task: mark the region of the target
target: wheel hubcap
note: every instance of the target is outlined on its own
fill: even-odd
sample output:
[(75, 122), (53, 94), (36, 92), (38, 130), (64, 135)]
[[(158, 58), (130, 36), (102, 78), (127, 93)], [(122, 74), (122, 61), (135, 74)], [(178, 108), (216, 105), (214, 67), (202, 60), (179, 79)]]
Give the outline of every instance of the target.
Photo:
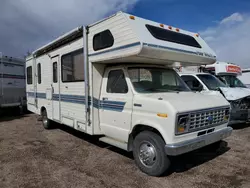
[(148, 167), (150, 167), (154, 165), (156, 161), (156, 152), (155, 148), (151, 143), (147, 142), (144, 142), (140, 145), (139, 150), (139, 158), (142, 164)]

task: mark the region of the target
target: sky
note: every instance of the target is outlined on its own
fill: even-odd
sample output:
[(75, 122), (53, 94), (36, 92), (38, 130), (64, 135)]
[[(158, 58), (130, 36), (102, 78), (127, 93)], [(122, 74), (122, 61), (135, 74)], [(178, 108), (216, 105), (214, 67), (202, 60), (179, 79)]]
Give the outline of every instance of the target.
[(199, 33), (216, 53), (219, 61), (225, 61), (235, 63), (245, 68), (250, 66), (250, 54), (249, 50), (250, 40), (250, 0), (188, 0), (94, 0), (72, 0), (68, 1), (58, 0), (1, 0), (0, 9), (0, 51), (5, 55), (23, 57), (27, 52), (31, 52), (61, 35), (81, 25), (87, 25), (121, 10), (134, 15), (183, 29)]

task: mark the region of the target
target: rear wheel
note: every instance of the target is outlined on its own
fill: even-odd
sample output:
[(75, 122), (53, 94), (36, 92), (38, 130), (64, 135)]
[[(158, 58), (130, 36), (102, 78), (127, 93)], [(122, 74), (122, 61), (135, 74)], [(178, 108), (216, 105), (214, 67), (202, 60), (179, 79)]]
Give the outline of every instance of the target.
[(45, 109), (44, 109), (41, 114), (42, 116), (42, 123), (44, 128), (46, 129), (50, 129), (51, 127), (51, 123), (52, 125), (51, 120), (48, 119), (47, 113)]
[(136, 136), (133, 143), (133, 155), (136, 163), (140, 170), (145, 173), (151, 176), (159, 176), (163, 174), (170, 166), (170, 161), (165, 153), (165, 152), (164, 148), (165, 144), (163, 140), (160, 136), (153, 132), (147, 131), (143, 131)]

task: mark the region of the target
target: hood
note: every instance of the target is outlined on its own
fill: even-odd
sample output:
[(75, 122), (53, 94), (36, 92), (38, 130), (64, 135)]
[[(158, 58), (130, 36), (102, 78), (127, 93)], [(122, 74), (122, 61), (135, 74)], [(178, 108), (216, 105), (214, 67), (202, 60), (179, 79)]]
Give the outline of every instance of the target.
[(227, 100), (221, 95), (210, 95), (204, 94), (197, 92), (198, 93), (190, 92), (180, 92), (178, 93), (159, 93), (143, 94), (143, 95), (148, 97), (152, 99), (152, 98), (158, 100), (161, 98), (166, 102), (167, 102), (175, 108), (177, 112), (182, 112), (198, 110), (212, 108), (220, 107), (225, 106), (229, 106), (229, 104)]
[(231, 101), (232, 100), (236, 100), (250, 96), (250, 89), (248, 88), (233, 88), (225, 87), (221, 87), (220, 89), (223, 94), (227, 100)]

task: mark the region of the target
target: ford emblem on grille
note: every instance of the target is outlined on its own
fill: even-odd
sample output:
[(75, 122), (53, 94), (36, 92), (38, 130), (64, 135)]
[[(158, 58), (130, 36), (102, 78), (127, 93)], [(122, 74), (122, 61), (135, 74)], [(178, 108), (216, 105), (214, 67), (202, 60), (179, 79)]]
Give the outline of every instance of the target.
[(214, 122), (213, 121), (213, 117), (212, 116), (208, 116), (210, 117), (207, 117), (207, 121), (210, 123)]

